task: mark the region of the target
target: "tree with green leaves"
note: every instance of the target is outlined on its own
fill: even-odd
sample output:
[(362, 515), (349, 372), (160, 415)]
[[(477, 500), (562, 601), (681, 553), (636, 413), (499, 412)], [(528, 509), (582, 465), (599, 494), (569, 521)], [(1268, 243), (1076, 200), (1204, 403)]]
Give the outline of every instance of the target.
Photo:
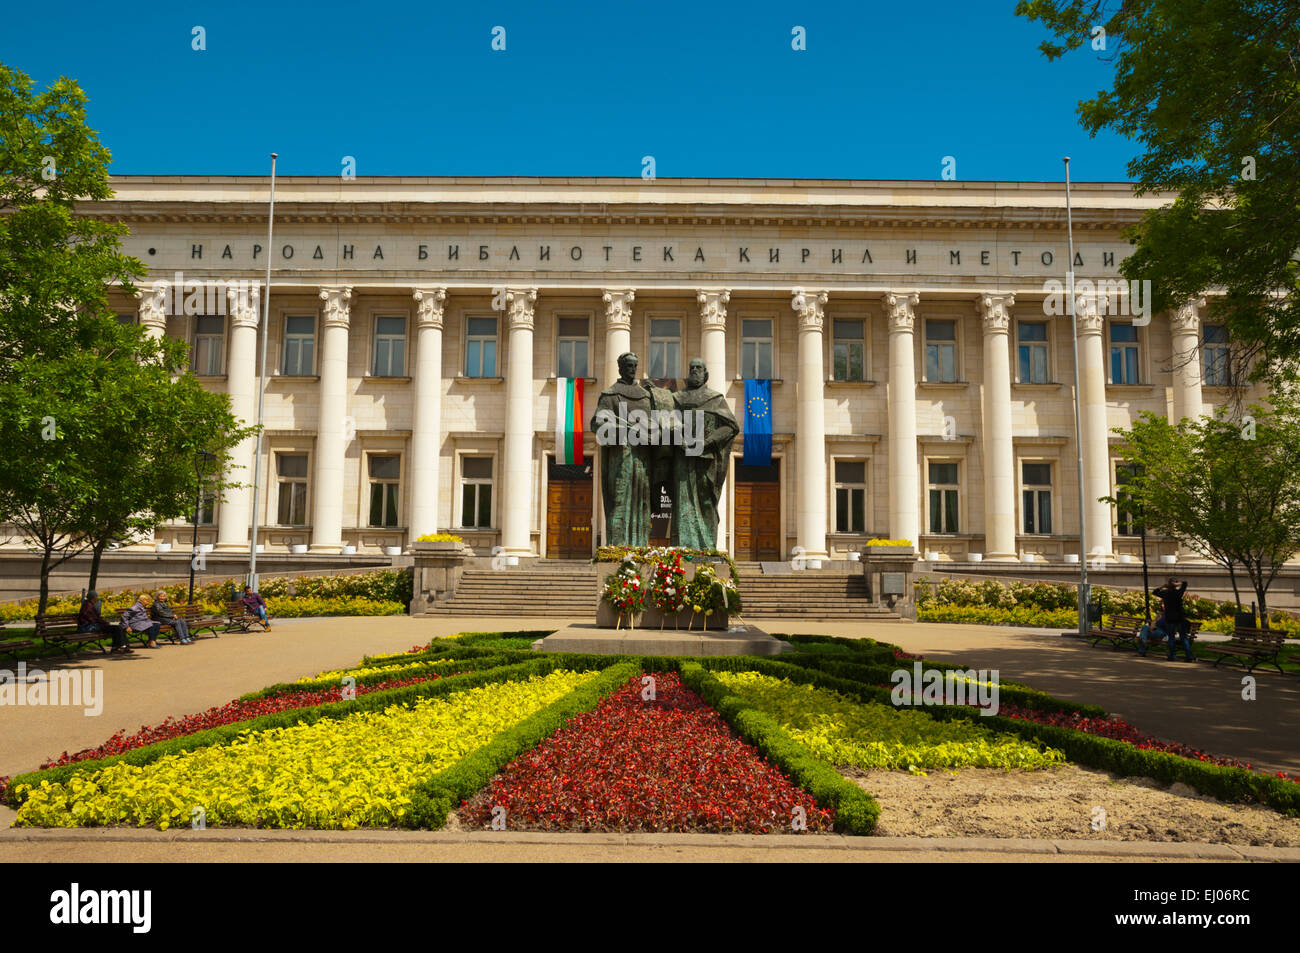
[(145, 274), (142, 264), (119, 250), (125, 227), (93, 218), (87, 204), (112, 197), (108, 176), (109, 154), (86, 124), (85, 97), (74, 82), (63, 78), (39, 93), (24, 74), (0, 64), (0, 448), (0, 522), (13, 524), (41, 556), (39, 610), (44, 612), (52, 569), (89, 549), (95, 565), (109, 543), (145, 533), (192, 510), (194, 456), (199, 449), (214, 453), (218, 470), (225, 470), (231, 448), (250, 432), (234, 419), (227, 396), (205, 392), (185, 369), (187, 354), (183, 342), (149, 337), (140, 327), (119, 325), (108, 298), (112, 284), (134, 292), (133, 281)]
[(1300, 356), (1300, 45), (1300, 4), (1295, 0), (1019, 0), (1016, 14), (1043, 23), (1054, 36), (1039, 47), (1050, 60), (1081, 49), (1115, 62), (1114, 84), (1078, 105), (1081, 124), (1092, 135), (1108, 129), (1136, 141), (1141, 151), (1127, 166), (1138, 193), (1177, 193), (1171, 204), (1149, 211), (1130, 234), (1137, 247), (1120, 269), (1127, 279), (1152, 280), (1153, 307), (1164, 311), (1214, 288), (1223, 292), (1210, 298), (1210, 320), (1225, 323), (1235, 343), (1234, 367), (1241, 382), (1246, 368), (1274, 378), (1287, 374)]
[(1216, 415), (1172, 424), (1163, 416), (1146, 413), (1127, 430), (1117, 430), (1124, 438), (1118, 452), (1130, 469), (1122, 500), (1109, 499), (1140, 512), (1148, 527), (1175, 538), (1229, 572), (1239, 606), (1241, 602), (1236, 573), (1239, 568), (1246, 571), (1267, 628), (1267, 591), (1287, 560), (1300, 551), (1300, 408), (1290, 396), (1276, 397), (1271, 409), (1253, 405), (1245, 415), (1221, 408)]

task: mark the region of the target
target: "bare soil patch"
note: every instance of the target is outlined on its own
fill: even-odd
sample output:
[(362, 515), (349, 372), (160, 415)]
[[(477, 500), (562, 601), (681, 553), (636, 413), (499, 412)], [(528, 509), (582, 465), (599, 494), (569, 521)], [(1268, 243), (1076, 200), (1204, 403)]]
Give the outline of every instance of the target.
[[(932, 772), (924, 777), (895, 771), (861, 771), (847, 767), (841, 771), (878, 799), (883, 810), (876, 833), (883, 836), (1035, 838), (1208, 843), (1259, 846), (1300, 846), (1300, 818), (1288, 818), (1264, 806), (1226, 803), (1200, 795), (1180, 783), (1169, 787), (1149, 778), (1124, 778), (1071, 764), (1036, 771), (1008, 772), (995, 769), (963, 769), (957, 772)], [(1105, 810), (1105, 829), (1093, 831), (1094, 808)]]

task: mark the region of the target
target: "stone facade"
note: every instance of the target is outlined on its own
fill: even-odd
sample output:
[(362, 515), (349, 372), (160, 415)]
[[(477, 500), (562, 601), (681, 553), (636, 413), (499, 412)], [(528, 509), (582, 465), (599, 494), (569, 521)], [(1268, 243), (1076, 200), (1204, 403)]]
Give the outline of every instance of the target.
[[(744, 425), (744, 377), (772, 379), (773, 454), (780, 467), (777, 557), (840, 558), (874, 536), (910, 539), (942, 559), (1061, 560), (1076, 549), (1079, 520), (1071, 321), (1054, 309), (1051, 282), (1066, 279), (1065, 195), (1058, 185), (1029, 183), (893, 183), (801, 180), (279, 179), (273, 248), (265, 248), (267, 182), (253, 177), (117, 177), (115, 199), (95, 210), (131, 226), (126, 248), (151, 270), (138, 298), (116, 294), (122, 317), (203, 348), (203, 386), (230, 394), (238, 416), (256, 419), (264, 264), (272, 262), (262, 456), (257, 462), (259, 538), (272, 553), (305, 544), (313, 554), (384, 552), (430, 532), (455, 531), (478, 554), (547, 555), (548, 456), (554, 453), (555, 377), (582, 342), (587, 416), (620, 351), (632, 349), (648, 374), (655, 353), (679, 362), (666, 377), (684, 378), (688, 359), (700, 356)], [(1091, 548), (1101, 560), (1136, 551), (1136, 540), (1119, 533), (1111, 507), (1092, 502), (1116, 489), (1112, 432), (1147, 410), (1176, 418), (1209, 410), (1227, 394), (1201, 379), (1201, 300), (1142, 324), (1081, 299), (1079, 317), (1085, 496)], [(1130, 247), (1120, 233), (1161, 197), (1135, 198), (1126, 184), (1079, 184), (1073, 191), (1078, 278), (1114, 279)], [(253, 493), (231, 491), (199, 538), (226, 552), (248, 551)], [(730, 482), (718, 535), (737, 556), (737, 512)], [(156, 538), (188, 549), (190, 526), (161, 527)], [(252, 440), (239, 448), (236, 478), (252, 483)], [(591, 509), (593, 545), (604, 537), (597, 474)], [(209, 293), (218, 281), (253, 283), (252, 292)], [(1170, 541), (1153, 541), (1153, 552), (1176, 553)], [(591, 464), (597, 444), (587, 433), (585, 455)]]

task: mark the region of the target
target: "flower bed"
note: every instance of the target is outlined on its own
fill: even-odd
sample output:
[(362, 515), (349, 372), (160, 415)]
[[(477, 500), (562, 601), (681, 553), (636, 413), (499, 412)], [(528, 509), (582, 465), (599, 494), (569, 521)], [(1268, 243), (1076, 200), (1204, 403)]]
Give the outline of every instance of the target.
[(556, 672), (522, 681), (505, 681), (387, 709), (241, 735), (235, 742), (169, 755), (142, 767), (120, 762), (94, 772), (71, 775), (66, 781), (17, 791), (27, 797), (18, 812), (17, 825), (72, 826), (119, 824), (153, 825), (163, 829), (189, 820), (193, 806), (203, 807), (207, 824), (237, 824), (270, 827), (352, 828), (398, 824), (411, 803), (410, 791), (424, 779), (462, 759), (503, 731), (594, 677), (594, 673)]
[(924, 710), (898, 709), (882, 704), (857, 702), (838, 693), (753, 672), (720, 672), (713, 673), (728, 690), (774, 717), (791, 736), (829, 764), (867, 769), (904, 769), (917, 773), (939, 768), (985, 767), (1031, 769), (1065, 761), (1064, 753), (988, 730), (968, 722), (943, 722), (930, 717)]
[(655, 700), (643, 700), (641, 678), (633, 679), (591, 711), (573, 718), (564, 728), (504, 768), (492, 782), (463, 806), (459, 816), (467, 826), (488, 826), (494, 807), (504, 807), (507, 828), (540, 830), (790, 832), (797, 808), (801, 808), (809, 831), (829, 831), (833, 825), (833, 811), (822, 809), (746, 743), (736, 738), (721, 717), (671, 671), (655, 674)]
[(425, 669), (432, 665), (440, 665), (456, 663), (456, 658), (433, 661), (419, 661), (406, 664), (376, 665), (365, 665), (322, 672), (298, 679), (297, 684), (323, 683), (340, 681), (346, 675), (359, 680), (368, 676), (379, 674), (394, 676), (408, 674)]

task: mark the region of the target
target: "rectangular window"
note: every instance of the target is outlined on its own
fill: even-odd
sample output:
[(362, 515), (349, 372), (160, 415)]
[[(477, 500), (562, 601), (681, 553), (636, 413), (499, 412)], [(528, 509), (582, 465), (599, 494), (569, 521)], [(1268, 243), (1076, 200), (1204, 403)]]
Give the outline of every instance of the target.
[(561, 317), (558, 319), (557, 340), (556, 378), (586, 378), (589, 373), (588, 355), (589, 345), (589, 323), (586, 317)]
[(1022, 463), (1022, 493), (1023, 533), (1028, 534), (1050, 534), (1052, 530), (1052, 506), (1051, 501), (1052, 483), (1050, 463)]
[(958, 509), (958, 462), (933, 462), (928, 465), (929, 485), (929, 532), (933, 534), (950, 534), (959, 532)]
[(1224, 387), (1231, 386), (1231, 368), (1227, 329), (1225, 325), (1205, 325), (1203, 331), (1202, 357), (1203, 363), (1203, 381), (1206, 386), (1217, 386)]
[(743, 319), (742, 323), (741, 336), (741, 377), (749, 379), (771, 379), (773, 375), (773, 322), (769, 319)]
[(832, 366), (833, 379), (839, 381), (866, 381), (865, 364), (865, 335), (863, 321), (836, 319), (833, 323)]
[(493, 317), (470, 317), (467, 321), (465, 377), (495, 377), (497, 361), (497, 319)]
[(116, 316), (117, 322), (121, 325), (133, 325), (137, 323), (137, 313), (117, 313)]
[(397, 527), (398, 523), (398, 509), (400, 466), (400, 457), (396, 455), (369, 455), (368, 466), (370, 482), (370, 502), (369, 525), (376, 527)]
[[(215, 493), (205, 491), (200, 498), (197, 523), (201, 525), (213, 525), (215, 521), (216, 499)], [(191, 513), (187, 521), (193, 525), (195, 513)]]
[(284, 356), (282, 374), (286, 376), (311, 376), (314, 372), (314, 350), (315, 316), (287, 316), (285, 322)]
[(1020, 321), (1017, 326), (1018, 348), (1019, 383), (1045, 383), (1049, 382), (1048, 363), (1047, 327), (1046, 322), (1032, 322)]
[(680, 321), (675, 319), (650, 319), (650, 347), (649, 378), (656, 380), (680, 379), (681, 369), (681, 332)]
[(1117, 535), (1126, 536), (1137, 536), (1141, 534), (1140, 523), (1132, 495), (1126, 488), (1134, 476), (1134, 464), (1119, 464), (1116, 469), (1116, 519)]
[(1130, 324), (1111, 324), (1109, 328), (1111, 375), (1111, 384), (1139, 384), (1138, 365), (1138, 328)]
[(925, 324), (925, 380), (931, 382), (942, 382), (951, 383), (958, 381), (957, 372), (956, 323), (952, 320), (942, 320), (926, 319)]
[(462, 503), (461, 526), (468, 528), (486, 528), (491, 526), (492, 476), (492, 466), (493, 462), (491, 457), (462, 457)]
[(372, 371), (372, 376), (381, 377), (404, 377), (405, 370), (406, 319), (402, 316), (379, 316), (375, 318), (374, 335), (374, 353)]
[(842, 533), (865, 533), (865, 507), (866, 473), (864, 461), (836, 461), (834, 469), (835, 485), (835, 509), (836, 531)]
[(307, 487), (307, 454), (276, 454), (278, 490), (278, 504), (277, 523), (283, 526), (301, 526), (307, 523), (306, 505)]
[(222, 358), (225, 324), (224, 316), (196, 316), (195, 333), (192, 357), (192, 369), (195, 374), (201, 376), (214, 376), (222, 374)]

